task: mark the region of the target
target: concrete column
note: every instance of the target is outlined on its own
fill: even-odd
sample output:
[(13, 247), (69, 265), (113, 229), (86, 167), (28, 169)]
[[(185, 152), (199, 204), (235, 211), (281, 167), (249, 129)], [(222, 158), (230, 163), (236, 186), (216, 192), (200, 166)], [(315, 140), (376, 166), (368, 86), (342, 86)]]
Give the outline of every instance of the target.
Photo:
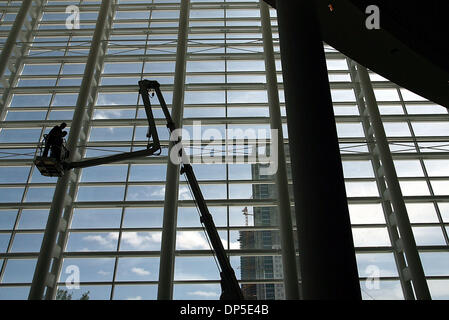
[(376, 144), (376, 149), (382, 164), (383, 173), (388, 186), (387, 190), (390, 201), (393, 207), (393, 217), (399, 231), (401, 244), (391, 244), (394, 246), (401, 246), (405, 254), (408, 266), (408, 270), (401, 270), (401, 272), (409, 273), (417, 299), (422, 300), (430, 300), (431, 297), (418, 251), (408, 215), (392, 157), (375, 96), (371, 83), (368, 72), (365, 67), (357, 64), (357, 73), (362, 91), (365, 98), (367, 108), (372, 129), (374, 133)]
[[(169, 158), (167, 165), (164, 208), (163, 227), (161, 245), (161, 252), (159, 273), (158, 296), (158, 300), (171, 300), (173, 295), (173, 286), (175, 255), (177, 217), (179, 186), (180, 166), (172, 163)], [(182, 126), (184, 95), (187, 46), (190, 5), (190, 0), (182, 0), (180, 11), (177, 48), (173, 98), (171, 115), (176, 127), (181, 128)], [(171, 142), (169, 148), (169, 155), (173, 146), (173, 142)]]
[[(62, 177), (58, 179), (42, 243), (34, 275), (29, 295), (29, 300), (39, 300), (43, 298), (51, 263), (53, 257), (58, 255), (58, 252), (63, 249), (56, 246), (57, 237), (60, 230), (62, 213), (67, 201), (73, 201), (73, 199), (68, 199), (67, 192), (72, 175), (72, 171), (67, 171)], [(98, 60), (101, 41), (105, 28), (107, 15), (111, 7), (111, 0), (102, 0), (89, 54), (84, 73), (73, 119), (71, 123), (69, 136), (67, 145), (70, 152), (69, 162), (76, 160), (79, 155), (76, 149), (82, 127), (92, 83)]]
[(276, 1), (283, 73), (291, 162), (298, 236), (303, 299), (337, 299), (360, 300), (361, 296), (351, 226), (349, 216), (342, 166), (324, 51), (319, 23), (316, 16), (313, 0), (283, 1)]
[(288, 181), (286, 161), (283, 139), (283, 133), (278, 90), (276, 70), (269, 7), (263, 0), (260, 0), (261, 21), (264, 49), (268, 98), (271, 129), (278, 131), (277, 170), (275, 177), (278, 200), (278, 206), (281, 242), (284, 285), (286, 299), (293, 300), (299, 300), (298, 276), (296, 262), (296, 254), (295, 250), (291, 214), (290, 201), (288, 187)]

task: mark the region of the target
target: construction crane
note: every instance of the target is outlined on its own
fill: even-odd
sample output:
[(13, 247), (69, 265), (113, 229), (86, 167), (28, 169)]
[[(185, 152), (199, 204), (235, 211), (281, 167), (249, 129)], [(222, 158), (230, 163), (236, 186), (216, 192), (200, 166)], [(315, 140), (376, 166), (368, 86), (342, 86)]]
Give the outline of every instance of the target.
[(245, 226), (248, 226), (249, 224), (249, 216), (252, 215), (254, 215), (249, 213), (248, 214), (248, 209), (245, 205), (244, 209), (242, 209), (242, 212), (245, 217)]
[[(166, 126), (172, 134), (177, 128), (172, 119), (160, 89), (160, 85), (157, 81), (147, 80), (139, 80), (139, 94), (141, 95), (149, 125), (147, 136), (151, 142), (149, 142), (146, 149), (142, 150), (117, 154), (109, 156), (83, 159), (79, 161), (68, 162), (68, 151), (63, 144), (59, 159), (51, 157), (37, 156), (34, 162), (41, 174), (47, 176), (63, 176), (66, 171), (76, 168), (83, 168), (106, 164), (124, 160), (160, 154), (161, 148), (151, 105), (149, 91), (154, 91), (156, 94), (167, 122)], [(212, 217), (207, 206), (192, 167), (187, 161), (181, 161), (181, 168), (180, 173), (185, 175), (192, 191), (195, 201), (200, 213), (200, 220), (207, 234), (221, 270), (220, 272), (222, 293), (220, 297), (221, 300), (244, 300), (243, 294), (236, 278), (235, 273), (229, 261)], [(185, 154), (181, 144), (179, 153), (181, 160)], [(176, 144), (181, 143), (180, 139), (174, 143)]]

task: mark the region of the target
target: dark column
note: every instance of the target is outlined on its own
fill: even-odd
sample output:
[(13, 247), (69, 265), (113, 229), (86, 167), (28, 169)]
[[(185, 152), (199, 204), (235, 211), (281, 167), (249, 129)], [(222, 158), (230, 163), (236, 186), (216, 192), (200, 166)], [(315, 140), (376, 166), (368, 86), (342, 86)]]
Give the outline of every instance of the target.
[(360, 300), (361, 296), (350, 221), (337, 134), (324, 51), (321, 35), (313, 4), (314, 0), (298, 0), (294, 1), (276, 0), (287, 117), (298, 236), (302, 285), (302, 295), (304, 299), (347, 299)]

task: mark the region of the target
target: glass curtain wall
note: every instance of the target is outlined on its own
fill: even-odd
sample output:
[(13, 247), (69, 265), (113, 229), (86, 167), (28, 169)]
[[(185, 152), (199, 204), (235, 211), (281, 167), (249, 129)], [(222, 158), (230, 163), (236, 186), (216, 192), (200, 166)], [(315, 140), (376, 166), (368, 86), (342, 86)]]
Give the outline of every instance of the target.
[[(203, 164), (194, 162), (194, 169), (232, 265), (247, 299), (284, 299), (282, 268), (274, 177), (261, 174), (259, 169), (265, 165), (244, 160), (255, 150), (262, 153), (268, 151), (254, 147), (244, 132), (270, 129), (259, 5), (259, 1), (191, 1), (184, 99), (183, 126), (198, 144), (186, 150), (192, 155), (218, 158), (227, 155), (241, 160)], [(0, 133), (0, 299), (27, 299), (57, 179), (42, 176), (32, 163), (39, 141), (53, 126), (63, 121), (70, 127), (101, 1), (48, 1), (44, 2), (38, 21), (26, 24), (32, 30), (29, 39), (17, 39), (23, 54), (14, 57), (15, 68), (8, 67), (0, 84), (0, 93), (3, 97)], [(86, 293), (90, 299), (157, 299), (167, 152), (165, 147), (160, 156), (82, 169), (78, 178), (62, 269), (58, 277), (58, 288), (78, 300)], [(86, 158), (142, 149), (147, 145), (147, 123), (137, 84), (140, 79), (158, 80), (169, 107), (172, 103), (180, 0), (118, 0), (104, 58), (87, 140), (81, 147)], [(427, 101), (371, 72), (371, 77), (410, 219), (433, 299), (449, 299), (449, 118), (447, 109)], [(345, 56), (330, 47), (325, 46), (361, 285), (364, 299), (403, 299), (402, 293), (371, 161)], [(221, 292), (218, 269), (203, 229), (186, 180), (180, 177), (173, 299), (218, 299)], [(3, 1), (0, 5), (0, 44), (3, 48), (22, 1)], [(273, 35), (286, 150), (288, 145), (276, 13), (271, 10)], [(163, 146), (168, 146), (168, 134), (161, 109), (153, 98), (159, 133)], [(72, 4), (80, 14), (79, 28), (68, 28), (66, 22), (75, 11), (65, 11)], [(79, 269), (80, 288), (70, 286), (73, 265)], [(33, 1), (33, 10), (38, 11), (37, 2)]]

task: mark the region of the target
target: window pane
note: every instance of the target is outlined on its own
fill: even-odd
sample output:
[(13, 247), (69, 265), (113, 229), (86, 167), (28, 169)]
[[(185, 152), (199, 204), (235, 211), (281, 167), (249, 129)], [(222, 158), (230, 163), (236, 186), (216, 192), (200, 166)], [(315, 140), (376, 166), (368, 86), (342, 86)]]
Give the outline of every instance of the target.
[(374, 177), (374, 174), (371, 162), (369, 161), (343, 161), (343, 165), (344, 177), (347, 178), (363, 178)]
[(159, 201), (164, 200), (165, 194), (165, 186), (159, 185), (144, 185), (140, 186), (129, 186), (127, 192), (126, 201), (154, 201), (158, 200)]
[[(220, 278), (219, 272), (216, 264), (212, 255), (207, 257), (175, 257), (175, 272), (174, 277), (175, 281), (182, 280), (199, 280), (203, 279), (212, 280), (219, 280)], [(201, 269), (198, 268), (198, 265), (201, 265)]]
[(32, 233), (30, 234), (17, 234), (15, 235), (13, 245), (11, 251), (14, 252), (39, 252), (39, 251), (41, 247), (41, 243), (43, 238), (43, 234), (41, 233)]
[(71, 229), (82, 228), (119, 228), (120, 224), (122, 209), (120, 208), (94, 209), (85, 209), (75, 208), (73, 214), (71, 225)]
[(413, 227), (412, 229), (414, 234), (416, 243), (418, 246), (425, 245), (445, 245), (445, 241), (443, 237), (442, 230), (440, 227)]
[(449, 252), (420, 252), (420, 256), (422, 263), (426, 276), (449, 276), (449, 271), (447, 267), (449, 264)]
[(25, 183), (27, 180), (30, 169), (30, 167), (0, 167), (0, 183)]
[(424, 176), (424, 174), (420, 163), (419, 160), (395, 160), (394, 163), (396, 171), (398, 177), (419, 177)]
[(412, 122), (412, 125), (416, 136), (446, 136), (449, 131), (449, 122)]
[(14, 94), (11, 103), (10, 107), (35, 107), (48, 106), (51, 98), (51, 94), (42, 94), (30, 95), (18, 94)]
[(353, 228), (354, 245), (357, 247), (362, 247), (391, 246), (387, 230), (386, 228)]
[(80, 186), (78, 190), (77, 201), (122, 201), (124, 196), (124, 186), (99, 187)]
[[(103, 282), (112, 280), (115, 258), (67, 258), (64, 259), (59, 281), (62, 282), (70, 281), (70, 276), (73, 275), (73, 269), (69, 268), (72, 266), (78, 268), (81, 282)], [(84, 290), (79, 291), (85, 292), (83, 287)]]
[(81, 182), (106, 182), (121, 181), (125, 181), (127, 173), (128, 167), (127, 165), (101, 165), (103, 166), (98, 166), (82, 169)]
[(166, 170), (166, 165), (164, 164), (161, 165), (154, 164), (150, 165), (132, 165), (131, 167), (129, 181), (165, 181)]
[(98, 251), (112, 251), (117, 249), (118, 232), (111, 232), (107, 233), (103, 232), (90, 233), (84, 232), (70, 232), (66, 250), (69, 252)]
[(161, 236), (162, 236), (161, 232), (123, 232), (120, 245), (120, 250), (127, 251), (133, 251), (137, 250), (142, 251), (156, 251), (160, 250), (161, 242)]
[(221, 288), (219, 284), (175, 284), (174, 287), (173, 298), (176, 300), (218, 300), (221, 294)]
[[(10, 233), (0, 233), (0, 252), (2, 253), (6, 252), (8, 247), (11, 235)], [(0, 263), (2, 262), (0, 259)]]
[(157, 281), (159, 272), (159, 258), (153, 257), (155, 258), (120, 258), (118, 262), (116, 281)]
[(439, 222), (438, 221), (433, 203), (406, 203), (407, 212), (411, 223)]
[(46, 188), (42, 187), (30, 187), (26, 195), (25, 202), (51, 202), (53, 198), (55, 188), (53, 187)]
[(157, 295), (158, 285), (116, 285), (114, 289), (114, 299), (117, 300), (157, 300)]
[(41, 129), (1, 129), (0, 132), (0, 143), (13, 143), (34, 142), (38, 142), (40, 137)]
[(374, 224), (385, 223), (384, 213), (381, 204), (349, 204), (348, 206), (350, 215), (351, 223), (354, 224)]
[(378, 271), (378, 275), (381, 277), (397, 277), (398, 274), (393, 254), (391, 253), (366, 253), (362, 254), (356, 254), (359, 276), (362, 277), (369, 277), (373, 275), (373, 271)]
[(430, 195), (430, 193), (426, 182), (424, 181), (400, 181), (400, 184), (402, 192), (404, 196), (413, 196), (426, 195)]
[(5, 272), (3, 276), (2, 283), (31, 283), (34, 273), (35, 265), (38, 260), (30, 259), (8, 259), (6, 266)]
[(143, 228), (162, 227), (163, 208), (125, 208), (125, 214), (123, 223), (123, 227), (128, 228)]
[(132, 132), (133, 127), (111, 127), (107, 128), (93, 127), (91, 131), (89, 139), (91, 141), (127, 141), (131, 140)]
[(17, 209), (15, 210), (0, 210), (0, 230), (5, 230), (12, 229), (14, 225), (15, 220), (17, 215)]
[(377, 186), (375, 182), (347, 182), (345, 183), (347, 195), (350, 197), (364, 197), (375, 196), (379, 196)]
[(429, 176), (449, 176), (449, 160), (424, 160), (425, 165), (427, 172)]
[(20, 187), (22, 188), (0, 188), (0, 202), (20, 202), (22, 198), (24, 187)]
[(45, 229), (48, 217), (48, 210), (39, 210), (27, 209), (23, 209), (20, 218), (18, 226), (19, 229)]

